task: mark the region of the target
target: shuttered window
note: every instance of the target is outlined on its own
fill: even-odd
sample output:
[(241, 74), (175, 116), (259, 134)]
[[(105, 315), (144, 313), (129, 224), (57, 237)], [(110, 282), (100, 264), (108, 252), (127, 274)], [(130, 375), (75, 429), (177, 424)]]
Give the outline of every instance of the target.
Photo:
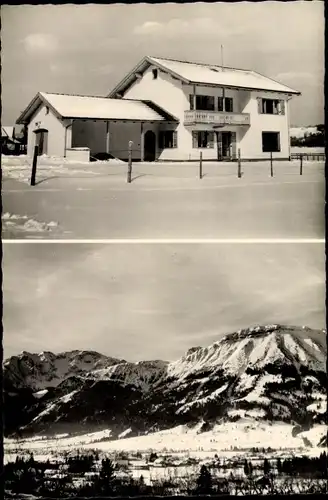
[(233, 99), (229, 97), (226, 97), (225, 100), (225, 111), (228, 112), (233, 112)]
[(258, 106), (258, 113), (261, 114), (262, 114), (263, 110), (262, 112), (262, 100), (261, 98), (257, 98)]
[(192, 145), (193, 149), (199, 148), (198, 147), (198, 133), (197, 131), (193, 131), (192, 134)]
[(218, 111), (219, 111), (223, 112), (224, 110), (224, 102), (223, 97), (218, 97)]
[(173, 146), (171, 147), (175, 148), (179, 147), (177, 145), (177, 133), (175, 130), (173, 133)]
[(177, 131), (161, 131), (159, 135), (159, 147), (160, 149), (173, 148), (177, 148)]
[(214, 148), (214, 132), (208, 131), (193, 131), (192, 135), (193, 141), (193, 147), (194, 149), (205, 148)]
[(285, 115), (285, 104), (283, 100), (273, 99), (268, 99), (258, 98), (258, 112), (261, 114)]

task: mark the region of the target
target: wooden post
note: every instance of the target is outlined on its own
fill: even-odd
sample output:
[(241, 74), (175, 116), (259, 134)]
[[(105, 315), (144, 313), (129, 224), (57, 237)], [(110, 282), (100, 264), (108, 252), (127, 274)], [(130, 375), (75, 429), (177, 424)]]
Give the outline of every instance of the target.
[(202, 161), (202, 152), (200, 152), (200, 156), (199, 171), (199, 177), (201, 180), (203, 176)]
[(300, 175), (302, 175), (303, 171), (303, 155), (304, 154), (300, 153)]
[(31, 186), (35, 186), (36, 171), (37, 167), (38, 149), (38, 145), (36, 145), (34, 149), (33, 161), (32, 166), (32, 170), (30, 184)]
[(142, 121), (141, 123), (141, 129), (140, 131), (141, 135), (140, 142), (140, 146), (141, 152), (140, 150), (141, 155), (140, 156), (141, 162), (144, 162), (144, 125)]
[(241, 178), (241, 152), (239, 147), (238, 150), (238, 178)]
[(106, 123), (106, 153), (109, 154), (110, 144), (110, 123), (108, 120)]
[(129, 146), (128, 161), (127, 183), (131, 183), (132, 171), (132, 150), (133, 142), (131, 141), (129, 141)]
[(270, 152), (270, 172), (272, 178), (273, 176), (273, 161), (272, 152)]

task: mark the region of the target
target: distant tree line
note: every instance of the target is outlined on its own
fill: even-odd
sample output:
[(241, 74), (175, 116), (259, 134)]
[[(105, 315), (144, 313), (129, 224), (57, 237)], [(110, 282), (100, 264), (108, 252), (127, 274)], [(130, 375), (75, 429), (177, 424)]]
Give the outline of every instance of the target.
[(325, 147), (325, 126), (323, 125), (318, 125), (316, 127), (317, 129), (317, 133), (305, 133), (305, 136), (299, 138), (295, 137), (291, 137), (291, 146), (298, 147)]

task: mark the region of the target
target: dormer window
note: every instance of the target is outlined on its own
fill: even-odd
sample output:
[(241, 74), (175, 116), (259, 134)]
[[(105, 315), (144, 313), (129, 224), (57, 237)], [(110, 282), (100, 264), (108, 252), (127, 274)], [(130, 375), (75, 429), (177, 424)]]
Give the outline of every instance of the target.
[(158, 70), (157, 69), (153, 69), (152, 72), (153, 75), (153, 79), (157, 79), (158, 75)]

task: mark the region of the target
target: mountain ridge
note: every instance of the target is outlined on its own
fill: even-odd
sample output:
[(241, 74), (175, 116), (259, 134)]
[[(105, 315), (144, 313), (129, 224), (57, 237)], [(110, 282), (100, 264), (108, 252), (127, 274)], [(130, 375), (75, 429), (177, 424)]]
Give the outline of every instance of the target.
[(60, 428), (93, 429), (110, 424), (113, 438), (130, 426), (132, 435), (169, 428), (181, 424), (191, 425), (203, 421), (205, 429), (219, 422), (235, 420), (250, 415), (256, 420), (284, 420), (307, 426), (326, 421), (326, 343), (325, 330), (315, 330), (310, 328), (275, 324), (251, 327), (227, 334), (208, 347), (192, 347), (178, 360), (171, 362), (161, 360), (130, 362), (91, 351), (72, 351), (55, 354), (48, 351), (37, 354), (23, 352), (19, 355), (8, 358), (4, 364), (5, 412), (5, 426), (7, 435), (22, 432), (35, 433), (46, 431), (53, 434)]

